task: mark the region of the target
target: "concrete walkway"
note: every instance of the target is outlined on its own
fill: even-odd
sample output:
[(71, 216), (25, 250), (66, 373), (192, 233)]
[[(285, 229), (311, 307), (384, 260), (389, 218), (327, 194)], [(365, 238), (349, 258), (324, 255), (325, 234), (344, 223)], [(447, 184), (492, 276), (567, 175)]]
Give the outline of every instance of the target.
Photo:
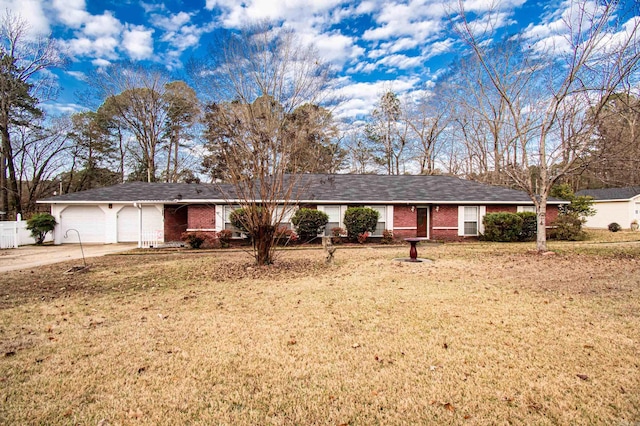
[[(58, 263), (76, 259), (82, 259), (82, 253), (79, 244), (64, 244), (66, 245), (22, 246), (16, 249), (10, 249), (0, 250), (0, 272), (5, 272), (13, 270), (18, 270), (34, 268), (39, 266)], [(84, 254), (85, 258), (96, 257), (112, 253), (116, 253), (131, 250), (137, 247), (137, 243), (122, 243), (118, 244), (83, 244)]]

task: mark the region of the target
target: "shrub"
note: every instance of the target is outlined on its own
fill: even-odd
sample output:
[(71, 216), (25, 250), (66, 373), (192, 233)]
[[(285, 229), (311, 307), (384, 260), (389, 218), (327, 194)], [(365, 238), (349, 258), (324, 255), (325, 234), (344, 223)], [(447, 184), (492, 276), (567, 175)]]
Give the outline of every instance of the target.
[(608, 227), (609, 231), (613, 232), (617, 232), (621, 230), (622, 229), (621, 227), (618, 223), (614, 222), (613, 222), (608, 225)]
[(365, 207), (350, 207), (345, 211), (344, 222), (348, 238), (355, 241), (359, 235), (366, 233), (364, 232), (372, 233), (376, 230), (376, 226), (379, 219), (379, 213), (375, 210)]
[(222, 248), (227, 248), (230, 246), (233, 234), (234, 233), (230, 230), (225, 230), (218, 231), (217, 236)]
[(533, 241), (536, 239), (537, 231), (537, 217), (536, 213), (530, 212), (520, 212), (516, 214), (523, 219), (521, 232), (519, 236), (519, 241)]
[(586, 239), (586, 233), (582, 230), (583, 220), (574, 214), (560, 214), (556, 220), (552, 224), (553, 228), (549, 231), (549, 237), (553, 239), (560, 240), (577, 241)]
[(487, 241), (506, 242), (512, 242), (519, 241), (522, 232), (523, 218), (516, 214), (512, 213), (489, 213), (484, 216), (483, 221), (485, 231), (482, 238)]
[(191, 232), (185, 232), (181, 234), (181, 240), (188, 244), (190, 248), (195, 249), (206, 248), (204, 247), (214, 248), (218, 246), (219, 242), (215, 235), (211, 233), (207, 232), (189, 231)]
[(328, 222), (329, 218), (327, 214), (321, 211), (315, 209), (301, 208), (296, 211), (291, 220), (295, 228), (298, 235), (305, 240), (311, 239), (324, 232), (325, 227)]
[(365, 233), (358, 234), (357, 239), (358, 243), (363, 244), (364, 244), (370, 235), (369, 232), (363, 232)]
[(298, 235), (292, 230), (284, 226), (280, 226), (275, 233), (275, 238), (278, 244), (285, 245), (289, 243), (295, 243), (298, 239)]
[(331, 230), (332, 237), (331, 238), (332, 244), (336, 245), (337, 244), (341, 244), (342, 242), (342, 235), (345, 235), (347, 231), (343, 228), (339, 227), (336, 227)]
[(394, 239), (393, 232), (392, 230), (385, 229), (382, 234), (381, 244), (389, 244), (393, 243)]
[(45, 238), (47, 233), (54, 230), (57, 223), (55, 219), (51, 214), (45, 213), (37, 213), (39, 214), (34, 214), (31, 218), (27, 220), (27, 229), (31, 232), (31, 236), (35, 239), (37, 245), (43, 244)]

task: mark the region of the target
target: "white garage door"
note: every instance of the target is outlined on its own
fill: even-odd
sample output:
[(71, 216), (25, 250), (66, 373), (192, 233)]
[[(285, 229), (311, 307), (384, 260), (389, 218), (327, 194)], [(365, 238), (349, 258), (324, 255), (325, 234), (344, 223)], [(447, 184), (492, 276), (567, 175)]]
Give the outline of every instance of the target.
[[(63, 210), (60, 216), (60, 227), (62, 234), (62, 243), (78, 243), (78, 234), (74, 231), (68, 231), (72, 229), (78, 230), (82, 243), (105, 243), (105, 216), (103, 211), (97, 206), (70, 206)], [(67, 234), (67, 238), (63, 237)]]
[[(117, 221), (117, 242), (137, 242), (138, 238), (139, 226), (138, 209), (132, 206), (125, 206), (118, 212)], [(142, 211), (142, 227), (143, 231), (162, 231), (163, 225), (162, 213), (155, 206), (143, 206)]]

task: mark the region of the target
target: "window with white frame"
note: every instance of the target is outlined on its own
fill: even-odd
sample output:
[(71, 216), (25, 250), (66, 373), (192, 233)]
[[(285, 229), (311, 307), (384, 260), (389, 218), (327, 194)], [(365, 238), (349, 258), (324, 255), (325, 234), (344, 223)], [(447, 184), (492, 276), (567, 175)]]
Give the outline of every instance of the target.
[(325, 235), (328, 236), (332, 235), (332, 229), (340, 227), (342, 220), (342, 214), (340, 206), (330, 206), (319, 206), (319, 209), (323, 210), (328, 216), (329, 218), (328, 222), (325, 228)]
[(291, 219), (297, 209), (296, 206), (287, 206), (286, 208), (283, 206), (277, 206), (273, 213), (273, 217), (274, 221), (280, 219), (279, 227), (285, 227), (289, 229), (292, 229)]
[(477, 206), (464, 206), (464, 236), (473, 236), (478, 235), (478, 224), (479, 210)]
[(232, 238), (243, 238), (244, 234), (242, 233), (236, 228), (231, 224), (230, 216), (233, 211), (241, 207), (237, 205), (235, 206), (224, 206), (224, 230), (232, 230)]
[(375, 231), (372, 234), (372, 236), (378, 237), (382, 236), (383, 232), (386, 228), (386, 217), (387, 210), (386, 206), (382, 206), (376, 205), (378, 206), (367, 206), (379, 213), (379, 216)]
[(536, 206), (526, 205), (524, 206), (518, 206), (517, 208), (517, 212), (529, 212), (536, 213)]

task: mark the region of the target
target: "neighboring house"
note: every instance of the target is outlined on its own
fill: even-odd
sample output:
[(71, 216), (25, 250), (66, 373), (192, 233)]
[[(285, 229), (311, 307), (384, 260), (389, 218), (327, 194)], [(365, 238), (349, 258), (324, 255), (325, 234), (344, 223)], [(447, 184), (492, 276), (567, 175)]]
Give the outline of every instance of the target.
[[(449, 176), (379, 175), (310, 175), (303, 175), (302, 192), (296, 205), (324, 211), (330, 217), (326, 231), (329, 235), (333, 227), (343, 227), (344, 213), (349, 206), (368, 206), (380, 212), (380, 220), (373, 236), (381, 236), (385, 229), (392, 230), (396, 238), (421, 237), (432, 239), (453, 240), (477, 236), (483, 232), (482, 219), (486, 213), (501, 212), (535, 211), (532, 201), (524, 192), (465, 180)], [(219, 185), (209, 184), (150, 183), (132, 182), (113, 186), (57, 196), (37, 201), (51, 204), (51, 212), (59, 224), (55, 233), (55, 243), (77, 242), (75, 235), (65, 235), (69, 229), (78, 229), (83, 242), (107, 243), (138, 241), (140, 247), (180, 240), (181, 233), (188, 231), (213, 232), (232, 228), (228, 216), (237, 205), (237, 200), (224, 199)], [(567, 202), (553, 199), (548, 202), (547, 226), (558, 216), (558, 205)], [(232, 192), (229, 187), (223, 187), (225, 192)]]
[(593, 197), (594, 207), (596, 211), (595, 215), (587, 218), (586, 227), (595, 228), (607, 228), (610, 223), (615, 222), (624, 228), (629, 228), (631, 223), (634, 219), (640, 221), (640, 187), (634, 187), (617, 188), (599, 189), (594, 189), (578, 191), (576, 195)]

